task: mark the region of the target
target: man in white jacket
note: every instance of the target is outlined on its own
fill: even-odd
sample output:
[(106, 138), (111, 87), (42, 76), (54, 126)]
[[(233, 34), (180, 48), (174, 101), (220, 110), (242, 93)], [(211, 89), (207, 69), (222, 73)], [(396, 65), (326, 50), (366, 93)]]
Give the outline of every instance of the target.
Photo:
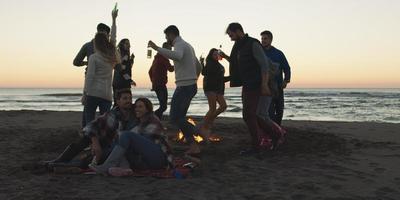
[(174, 48), (174, 50), (170, 50), (158, 47), (153, 41), (149, 41), (148, 46), (152, 48), (162, 55), (172, 60), (173, 60), (175, 69), (175, 82), (177, 86), (172, 98), (170, 113), (170, 122), (178, 126), (178, 127), (183, 133), (187, 142), (190, 144), (190, 149), (185, 153), (190, 156), (197, 157), (201, 150), (194, 140), (193, 135), (195, 132), (195, 127), (187, 121), (186, 116), (188, 110), (192, 99), (197, 93), (197, 80), (202, 68), (200, 63), (196, 57), (195, 52), (192, 46), (181, 38), (178, 28), (174, 25), (169, 25), (164, 31), (167, 40)]

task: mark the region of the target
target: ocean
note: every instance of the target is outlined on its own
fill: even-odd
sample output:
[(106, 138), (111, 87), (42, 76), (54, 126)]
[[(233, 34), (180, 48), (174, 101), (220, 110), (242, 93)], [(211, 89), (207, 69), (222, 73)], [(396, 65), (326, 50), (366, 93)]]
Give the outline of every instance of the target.
[[(284, 119), (289, 120), (337, 121), (356, 121), (379, 122), (400, 123), (400, 89), (287, 89), (285, 92), (285, 106)], [(62, 111), (82, 111), (82, 106), (80, 100), (82, 89), (0, 89), (0, 110), (39, 110)], [(240, 92), (240, 88), (227, 88), (225, 96), (228, 106), (227, 111), (219, 115), (226, 117), (241, 117), (242, 110)], [(193, 100), (188, 113), (190, 115), (204, 116), (208, 109), (208, 102), (201, 88)], [(158, 108), (158, 102), (155, 93), (149, 89), (133, 88), (133, 93), (134, 99), (141, 96), (148, 97)], [(169, 89), (169, 102), (173, 93), (173, 89)]]

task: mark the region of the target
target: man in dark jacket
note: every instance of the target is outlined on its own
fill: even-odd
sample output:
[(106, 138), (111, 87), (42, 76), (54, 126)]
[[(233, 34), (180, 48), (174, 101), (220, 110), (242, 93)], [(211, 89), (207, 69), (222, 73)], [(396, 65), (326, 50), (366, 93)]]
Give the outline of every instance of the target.
[(230, 73), (231, 87), (242, 87), (243, 118), (250, 132), (252, 146), (251, 148), (241, 152), (241, 154), (250, 154), (258, 152), (260, 142), (259, 139), (261, 128), (259, 123), (262, 123), (257, 115), (257, 107), (261, 96), (271, 97), (271, 92), (268, 85), (269, 79), (269, 71), (272, 64), (265, 54), (260, 42), (256, 39), (252, 38), (245, 34), (242, 26), (238, 23), (230, 23), (226, 32), (235, 43), (229, 57), (225, 56), (230, 61)]

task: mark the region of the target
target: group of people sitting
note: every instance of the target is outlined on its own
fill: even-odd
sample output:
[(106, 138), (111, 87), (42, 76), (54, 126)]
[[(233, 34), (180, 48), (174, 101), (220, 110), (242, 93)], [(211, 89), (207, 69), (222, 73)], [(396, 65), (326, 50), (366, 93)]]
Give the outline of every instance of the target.
[[(225, 82), (230, 81), (231, 87), (242, 87), (243, 118), (248, 128), (251, 138), (251, 147), (240, 152), (241, 155), (251, 155), (265, 149), (271, 150), (277, 148), (284, 140), (285, 131), (280, 127), (283, 111), (283, 90), (290, 81), (290, 68), (283, 53), (277, 49), (271, 46), (272, 38), (272, 33), (268, 31), (261, 32), (262, 43), (244, 33), (242, 26), (238, 23), (230, 23), (226, 32), (234, 43), (230, 56), (215, 48), (211, 49), (206, 59), (202, 58), (197, 59), (194, 49), (190, 44), (183, 40), (177, 27), (173, 25), (167, 27), (164, 32), (167, 41), (160, 47), (150, 40), (147, 46), (158, 52), (149, 71), (150, 79), (152, 83), (152, 90), (156, 92), (160, 105), (157, 111), (153, 111), (153, 103), (147, 98), (139, 98), (132, 104), (131, 85), (137, 85), (132, 79), (132, 66), (134, 62), (134, 55), (130, 53), (130, 44), (128, 39), (122, 39), (116, 47), (116, 19), (119, 11), (115, 9), (112, 13), (112, 25), (111, 29), (105, 24), (98, 24), (96, 37), (84, 45), (74, 60), (74, 65), (79, 66), (87, 65), (82, 102), (84, 106), (82, 120), (83, 135), (78, 142), (70, 144), (60, 156), (54, 160), (46, 162), (48, 166), (58, 163), (64, 163), (70, 161), (86, 148), (90, 147), (93, 155), (91, 162), (82, 163), (82, 167), (88, 167), (100, 174), (122, 173), (120, 169), (159, 169), (174, 168), (173, 155), (161, 122), (164, 113), (167, 108), (168, 94), (166, 85), (168, 71), (175, 71), (175, 78), (176, 88), (172, 97), (169, 118), (171, 125), (182, 132), (189, 146), (184, 155), (196, 161), (200, 161), (201, 150), (199, 144), (194, 141), (194, 135), (199, 134), (207, 141), (210, 135), (212, 127), (217, 116), (226, 110), (227, 106), (224, 96)], [(197, 81), (200, 74), (204, 75), (203, 88), (209, 104), (209, 110), (200, 124), (196, 126), (187, 121), (186, 115), (192, 100), (197, 93)], [(224, 77), (225, 70), (219, 61), (223, 58), (229, 62), (229, 77)], [(100, 111), (100, 116), (95, 118), (97, 107)], [(170, 64), (169, 59), (173, 61), (173, 65)], [(284, 80), (281, 73), (285, 74)]]
[(170, 147), (162, 125), (160, 121), (153, 111), (153, 106), (150, 100), (146, 98), (139, 98), (132, 104), (132, 94), (130, 89), (122, 89), (117, 91), (116, 98), (116, 106), (111, 110), (98, 117), (94, 120), (88, 123), (83, 130), (83, 136), (76, 142), (69, 145), (59, 157), (45, 164), (50, 165), (69, 162), (86, 148), (90, 146), (93, 157), (89, 162), (82, 161), (80, 165), (83, 168), (90, 167), (98, 173), (107, 174), (109, 169), (113, 167), (140, 169), (161, 169), (169, 167), (173, 167), (171, 147)]

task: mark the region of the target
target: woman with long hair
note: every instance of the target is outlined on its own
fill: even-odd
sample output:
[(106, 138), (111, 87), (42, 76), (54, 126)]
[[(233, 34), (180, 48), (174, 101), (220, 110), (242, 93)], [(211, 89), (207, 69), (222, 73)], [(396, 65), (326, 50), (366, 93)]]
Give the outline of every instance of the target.
[(111, 32), (111, 36), (110, 40), (107, 35), (103, 33), (98, 33), (95, 35), (94, 42), (95, 53), (89, 58), (87, 71), (85, 75), (84, 94), (83, 99), (85, 114), (86, 121), (87, 123), (95, 119), (95, 114), (98, 106), (100, 110), (100, 115), (110, 110), (113, 98), (112, 93), (112, 74), (114, 66), (118, 63), (120, 63), (120, 58), (117, 50), (115, 46), (116, 36), (116, 27), (115, 22), (117, 15), (118, 11), (112, 12), (113, 22)]
[[(209, 137), (210, 129), (218, 115), (225, 111), (227, 107), (227, 105), (224, 97), (225, 85), (224, 85), (226, 81), (230, 81), (228, 77), (224, 77), (225, 70), (223, 66), (220, 64), (219, 60), (221, 57), (217, 49), (214, 48), (209, 51), (209, 53), (206, 58), (206, 63), (204, 66), (204, 59), (201, 59), (201, 62), (203, 65), (202, 75), (204, 76), (203, 81), (203, 89), (206, 96), (208, 100), (209, 109), (206, 115), (203, 120), (203, 123), (201, 127), (201, 131), (205, 137)], [(219, 106), (217, 109), (217, 102)]]
[[(118, 43), (118, 51), (120, 55), (121, 63), (116, 65), (114, 70), (113, 83), (113, 91), (116, 95), (116, 91), (122, 89), (131, 88), (131, 85), (136, 86), (136, 84), (132, 79), (132, 68), (134, 61), (135, 57), (133, 53), (131, 55), (131, 47), (129, 39), (125, 38)], [(114, 99), (115, 101), (115, 96)]]
[[(130, 131), (121, 132), (117, 143), (113, 150), (105, 162), (101, 165), (90, 167), (98, 173), (116, 175), (118, 174), (113, 174), (110, 168), (117, 167), (128, 169), (165, 169), (172, 166), (172, 158), (171, 149), (169, 145), (162, 125), (159, 119), (154, 114), (153, 109), (153, 105), (149, 99), (145, 98), (138, 98), (135, 102), (135, 109), (136, 117), (140, 120), (139, 125), (136, 126)], [(122, 171), (117, 171), (118, 173)]]

